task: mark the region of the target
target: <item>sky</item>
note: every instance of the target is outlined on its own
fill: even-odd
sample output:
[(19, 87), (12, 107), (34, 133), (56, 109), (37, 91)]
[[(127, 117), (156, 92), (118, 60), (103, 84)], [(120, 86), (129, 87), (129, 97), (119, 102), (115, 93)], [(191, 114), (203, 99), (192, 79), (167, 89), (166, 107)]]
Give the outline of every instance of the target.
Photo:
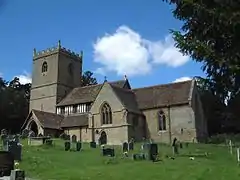
[(0, 3), (5, 2), (0, 8), (0, 76), (7, 80), (10, 80), (17, 76), (23, 84), (31, 81), (33, 48), (35, 48), (40, 51), (57, 45), (58, 40), (61, 40), (62, 46), (77, 53), (83, 52), (83, 71), (89, 70), (93, 72), (99, 83), (104, 82), (104, 76), (106, 76), (108, 81), (122, 80), (126, 74), (133, 88), (141, 87), (187, 80), (195, 76), (205, 76), (201, 69), (201, 64), (195, 62), (187, 56), (183, 56), (174, 45), (174, 42), (170, 33), (170, 29), (180, 30), (182, 23), (174, 18), (172, 14), (173, 7), (159, 0), (144, 1), (134, 0), (63, 0), (59, 1), (55, 0), (0, 0)]

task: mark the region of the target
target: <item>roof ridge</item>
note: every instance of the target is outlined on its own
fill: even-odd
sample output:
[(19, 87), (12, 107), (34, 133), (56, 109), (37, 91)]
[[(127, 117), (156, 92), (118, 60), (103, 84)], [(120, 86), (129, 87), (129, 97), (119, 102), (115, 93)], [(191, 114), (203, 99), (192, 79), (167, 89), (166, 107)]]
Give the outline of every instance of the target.
[(168, 83), (155, 85), (151, 86), (148, 86), (137, 88), (132, 89), (132, 91), (143, 89), (148, 89), (156, 87), (160, 87), (173, 85), (178, 84), (183, 84), (187, 82), (192, 82), (192, 80), (186, 80), (188, 81), (174, 82)]
[(133, 89), (130, 89), (122, 88), (113, 84), (110, 84), (110, 86), (112, 86), (114, 88), (119, 89), (123, 91), (135, 93), (131, 90)]
[(59, 116), (63, 116), (62, 115), (50, 112), (43, 111), (34, 109), (31, 110), (33, 111), (42, 113), (55, 115)]
[[(86, 88), (97, 86), (103, 85), (105, 83), (98, 83), (100, 84), (96, 84), (84, 86), (79, 86), (72, 89)], [(118, 80), (114, 81), (108, 82), (109, 84), (123, 81), (127, 81), (125, 80)]]

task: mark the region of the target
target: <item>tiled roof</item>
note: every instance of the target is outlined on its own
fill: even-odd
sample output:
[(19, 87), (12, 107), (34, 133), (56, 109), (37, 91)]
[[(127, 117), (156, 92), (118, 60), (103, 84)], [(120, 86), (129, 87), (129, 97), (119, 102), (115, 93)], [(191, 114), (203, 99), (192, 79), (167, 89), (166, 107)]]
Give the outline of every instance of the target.
[(65, 117), (62, 122), (61, 125), (62, 128), (73, 127), (87, 126), (88, 124), (88, 114), (81, 114), (77, 115), (73, 115)]
[(63, 120), (64, 117), (60, 115), (54, 114), (56, 113), (52, 113), (36, 110), (33, 109), (32, 111), (35, 115), (43, 127), (43, 128), (60, 129), (60, 125), (62, 120)]
[(112, 88), (114, 92), (121, 102), (125, 108), (129, 111), (136, 113), (141, 113), (141, 112), (138, 107), (137, 100), (136, 102), (136, 97), (133, 91), (129, 89), (126, 89), (118, 87), (114, 85), (111, 85)]
[[(93, 102), (97, 96), (103, 84), (96, 84), (98, 85), (93, 85), (89, 86), (81, 87), (74, 88), (57, 106), (73, 105), (74, 104), (86, 103)], [(126, 80), (122, 80), (120, 81), (110, 82), (110, 84), (112, 84), (116, 86), (121, 87), (123, 88), (126, 82)]]
[(133, 90), (136, 96), (139, 109), (143, 110), (144, 109), (156, 108), (165, 106), (170, 105), (178, 105), (185, 104), (189, 103), (189, 97), (191, 89), (192, 81), (186, 81), (182, 82), (168, 84), (160, 85), (149, 87), (134, 89)]

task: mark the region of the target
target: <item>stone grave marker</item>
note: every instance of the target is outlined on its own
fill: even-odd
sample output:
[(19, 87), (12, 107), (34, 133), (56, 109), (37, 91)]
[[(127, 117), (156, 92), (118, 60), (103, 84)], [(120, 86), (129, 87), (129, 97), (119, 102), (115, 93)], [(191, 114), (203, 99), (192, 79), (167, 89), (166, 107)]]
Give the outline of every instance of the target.
[(134, 150), (134, 142), (132, 141), (130, 141), (128, 145), (128, 149), (130, 150)]
[(9, 152), (5, 151), (0, 151), (0, 177), (6, 176), (10, 176), (11, 172), (12, 169), (13, 171), (14, 167), (14, 159), (13, 155)]
[(80, 151), (82, 147), (82, 144), (79, 140), (76, 144), (76, 151)]
[(75, 135), (73, 135), (71, 139), (72, 143), (76, 143), (77, 141), (77, 136)]
[(90, 142), (90, 147), (92, 148), (96, 148), (97, 144), (96, 146), (96, 142)]
[(21, 170), (12, 170), (11, 173), (10, 180), (24, 180), (25, 178), (25, 171)]
[(102, 154), (103, 156), (107, 156), (114, 157), (115, 156), (115, 152), (113, 148), (103, 148), (102, 150)]
[(66, 141), (64, 145), (65, 147), (65, 151), (69, 151), (71, 147), (71, 145), (70, 141)]
[(126, 142), (124, 142), (122, 146), (123, 152), (128, 152), (128, 143)]
[(157, 160), (158, 152), (158, 148), (157, 144), (153, 143), (151, 145), (150, 143), (149, 154), (149, 160), (156, 161)]
[(14, 158), (14, 160), (21, 161), (22, 157), (21, 159), (22, 151), (22, 146), (16, 141), (12, 140), (8, 142), (8, 150), (11, 154), (12, 152), (12, 154)]

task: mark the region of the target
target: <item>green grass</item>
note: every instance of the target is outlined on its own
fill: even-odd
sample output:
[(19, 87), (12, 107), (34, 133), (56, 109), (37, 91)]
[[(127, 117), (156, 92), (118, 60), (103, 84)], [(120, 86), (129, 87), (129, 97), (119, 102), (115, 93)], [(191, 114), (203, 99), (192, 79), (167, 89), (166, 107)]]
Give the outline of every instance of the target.
[[(102, 157), (99, 148), (95, 149), (90, 149), (88, 144), (84, 144), (82, 152), (64, 152), (63, 141), (57, 140), (54, 147), (32, 147), (25, 145), (23, 148), (23, 159), (19, 166), (26, 171), (27, 177), (37, 178), (43, 180), (53, 179), (60, 180), (79, 180), (83, 179), (112, 180), (123, 180), (133, 179), (144, 180), (193, 180), (208, 180), (212, 179), (217, 180), (229, 179), (234, 180), (239, 180), (240, 176), (240, 168), (237, 164), (236, 159), (236, 155), (229, 155), (227, 147), (218, 147), (214, 145), (192, 144), (187, 148), (180, 149), (180, 155), (174, 160), (164, 157), (168, 154), (171, 155), (171, 148), (163, 145), (159, 145), (160, 156), (162, 161), (155, 163), (148, 161), (133, 161), (131, 158), (127, 159), (122, 157), (121, 148), (117, 147), (116, 158)], [(193, 156), (202, 155), (206, 152), (211, 154), (207, 157), (195, 157), (195, 160), (190, 160), (188, 156)], [(139, 144), (134, 150), (137, 151), (141, 148)]]

